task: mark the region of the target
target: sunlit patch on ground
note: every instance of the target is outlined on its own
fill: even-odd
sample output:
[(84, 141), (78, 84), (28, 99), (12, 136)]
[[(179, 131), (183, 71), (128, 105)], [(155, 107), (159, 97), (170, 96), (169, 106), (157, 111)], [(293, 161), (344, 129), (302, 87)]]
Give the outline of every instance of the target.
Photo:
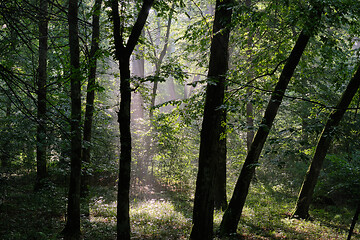
[(191, 219), (187, 219), (181, 212), (176, 211), (174, 205), (169, 201), (163, 200), (157, 200), (153, 199), (133, 205), (130, 211), (132, 222), (132, 231), (134, 239), (144, 239), (148, 238), (155, 239), (187, 239), (190, 230), (191, 224)]

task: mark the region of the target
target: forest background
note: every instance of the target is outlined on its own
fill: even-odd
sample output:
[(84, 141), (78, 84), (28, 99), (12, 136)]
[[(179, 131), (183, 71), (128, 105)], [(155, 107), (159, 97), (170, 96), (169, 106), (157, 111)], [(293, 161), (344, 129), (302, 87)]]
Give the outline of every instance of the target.
[(0, 157), (1, 163), (0, 194), (0, 239), (131, 239), (210, 239), (214, 238), (245, 239), (339, 239), (360, 238), (358, 227), (353, 228), (359, 213), (360, 186), (359, 117), (359, 29), (360, 3), (346, 0), (210, 1), (154, 1), (0, 0)]

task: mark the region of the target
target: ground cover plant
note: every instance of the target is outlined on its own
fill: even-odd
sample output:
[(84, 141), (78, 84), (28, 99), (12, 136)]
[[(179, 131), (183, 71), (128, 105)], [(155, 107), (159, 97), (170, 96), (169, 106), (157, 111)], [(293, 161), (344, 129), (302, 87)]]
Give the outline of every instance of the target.
[[(250, 193), (239, 228), (239, 234), (222, 239), (345, 239), (347, 235), (354, 209), (346, 205), (337, 205), (333, 206), (317, 205), (311, 209), (312, 221), (294, 219), (290, 218), (296, 198), (295, 192), (292, 193), (259, 181), (252, 185)], [(49, 182), (46, 190), (34, 193), (32, 187), (33, 173), (20, 173), (18, 174), (2, 174), (0, 216), (0, 239), (8, 240), (33, 239), (62, 239), (61, 232), (66, 216), (66, 195), (65, 186), (60, 186)], [(191, 231), (193, 190), (189, 189), (175, 189), (159, 182), (153, 182), (152, 184), (134, 186), (131, 196), (131, 208), (130, 212), (131, 220), (132, 239), (188, 239)], [(116, 239), (116, 187), (114, 183), (103, 186), (92, 186), (89, 195), (89, 216), (86, 215), (87, 210), (82, 207), (82, 239), (100, 239), (109, 240)], [(214, 216), (215, 232), (219, 227), (222, 215), (222, 211), (217, 211)], [(360, 239), (360, 228), (356, 227), (354, 232), (353, 239)]]

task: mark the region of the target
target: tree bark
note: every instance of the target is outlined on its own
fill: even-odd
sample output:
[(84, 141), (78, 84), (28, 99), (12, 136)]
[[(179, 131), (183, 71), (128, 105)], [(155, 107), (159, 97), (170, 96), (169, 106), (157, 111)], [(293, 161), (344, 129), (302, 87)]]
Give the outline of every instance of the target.
[(100, 15), (102, 0), (96, 0), (94, 4), (93, 10), (92, 31), (92, 37), (91, 48), (89, 56), (89, 70), (87, 90), (86, 101), (85, 119), (84, 123), (83, 138), (84, 145), (82, 149), (82, 162), (85, 163), (84, 169), (81, 181), (81, 191), (83, 196), (86, 196), (88, 192), (88, 180), (87, 167), (90, 163), (91, 147), (92, 127), (94, 108), (95, 90), (96, 84), (97, 62), (99, 48), (100, 32)]
[(129, 204), (130, 177), (131, 169), (131, 148), (130, 115), (131, 96), (130, 79), (130, 57), (136, 45), (146, 21), (150, 9), (153, 4), (154, 0), (144, 0), (141, 8), (126, 45), (124, 45), (122, 32), (121, 31), (122, 28), (120, 20), (118, 2), (117, 0), (112, 0), (112, 17), (114, 28), (115, 58), (119, 61), (120, 77), (120, 92), (121, 96), (120, 109), (118, 114), (118, 118), (120, 133), (120, 142), (121, 148), (119, 170), (118, 192), (117, 211), (117, 239), (119, 240), (130, 239), (130, 227)]
[(36, 157), (37, 167), (37, 175), (35, 185), (35, 191), (40, 190), (43, 186), (43, 182), (47, 177), (47, 161), (46, 157), (47, 153), (47, 147), (46, 136), (47, 132), (46, 128), (46, 115), (47, 109), (46, 98), (47, 92), (46, 88), (47, 78), (47, 70), (48, 32), (48, 22), (47, 18), (48, 12), (48, 4), (47, 0), (39, 0), (39, 56), (37, 86), (37, 116), (38, 120), (37, 133), (36, 137), (37, 139), (37, 153)]
[[(248, 153), (250, 150), (251, 144), (254, 138), (254, 121), (253, 106), (253, 102), (252, 104), (251, 99), (252, 91), (248, 87), (247, 91), (248, 101), (246, 104), (246, 113), (247, 133), (246, 137), (247, 149)], [(252, 51), (253, 37), (249, 36), (247, 43), (248, 50), (246, 52), (247, 56), (249, 56), (248, 63), (251, 67), (252, 59), (251, 55)], [(251, 0), (246, 0), (245, 3), (246, 7), (250, 8), (251, 6)], [(252, 76), (252, 69), (249, 69), (249, 80)], [(249, 34), (250, 34), (250, 30), (248, 29)]]
[(354, 76), (350, 81), (339, 102), (336, 107), (329, 116), (326, 124), (322, 132), (316, 148), (315, 153), (312, 159), (311, 164), (307, 172), (299, 194), (295, 210), (292, 216), (295, 218), (301, 218), (305, 219), (309, 218), (309, 206), (310, 206), (313, 194), (323, 163), (332, 140), (335, 132), (336, 128), (341, 120), (358, 89), (360, 85), (360, 66), (359, 66)]
[(203, 240), (208, 239), (212, 239), (213, 235), (214, 192), (213, 191), (215, 171), (219, 157), (219, 144), (221, 132), (222, 108), (224, 97), (225, 84), (228, 67), (228, 48), (230, 31), (229, 26), (231, 22), (232, 8), (233, 0), (217, 0), (215, 14), (213, 29), (213, 35), (210, 52), (210, 59), (204, 113), (201, 134), (199, 160), (199, 166), (197, 178), (193, 214), (193, 224), (190, 239), (199, 239)]
[(69, 188), (67, 212), (68, 216), (65, 228), (63, 231), (66, 239), (80, 239), (80, 190), (81, 168), (81, 156), (82, 144), (80, 123), (81, 121), (81, 84), (80, 61), (80, 55), (78, 31), (78, 0), (69, 0), (68, 16), (69, 28), (70, 61), (71, 73), (70, 77), (71, 87), (71, 153), (70, 157), (71, 163), (70, 184)]
[(259, 128), (251, 145), (235, 187), (233, 194), (228, 207), (224, 214), (220, 228), (220, 235), (227, 235), (232, 233), (236, 233), (237, 227), (246, 199), (251, 181), (261, 152), (270, 130), (279, 107), (281, 103), (289, 82), (310, 38), (310, 36), (302, 32), (299, 37), (290, 55), (288, 60), (283, 69), (278, 82), (276, 85), (266, 109), (265, 113)]
[(218, 155), (217, 165), (215, 174), (214, 187), (214, 208), (216, 209), (225, 211), (227, 207), (226, 183), (226, 174), (227, 152), (227, 144), (226, 123), (227, 113), (226, 109), (221, 109), (222, 111), (221, 115), (222, 114), (220, 138), (219, 144)]

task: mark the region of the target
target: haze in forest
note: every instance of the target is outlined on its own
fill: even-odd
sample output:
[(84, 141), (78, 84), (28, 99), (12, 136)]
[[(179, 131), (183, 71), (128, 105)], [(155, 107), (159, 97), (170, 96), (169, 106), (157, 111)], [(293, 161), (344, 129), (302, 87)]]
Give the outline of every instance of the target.
[(143, 1), (93, 0), (0, 0), (0, 239), (200, 239), (360, 239), (358, 221), (360, 197), (359, 106), (360, 67), (359, 62), (360, 2), (341, 0), (312, 0), (304, 1), (282, 0), (206, 0)]

